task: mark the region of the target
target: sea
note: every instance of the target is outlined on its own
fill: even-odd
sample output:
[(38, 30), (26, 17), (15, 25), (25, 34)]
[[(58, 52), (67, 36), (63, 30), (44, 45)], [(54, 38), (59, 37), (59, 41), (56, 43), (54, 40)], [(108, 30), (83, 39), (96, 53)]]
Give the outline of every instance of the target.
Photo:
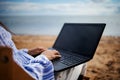
[(21, 34), (34, 35), (58, 35), (60, 31), (64, 24), (65, 23), (106, 23), (106, 25), (103, 35), (108, 36), (120, 36), (120, 15), (116, 15), (100, 16), (78, 16), (70, 15), (72, 16), (64, 15), (59, 15), (61, 16), (55, 15), (57, 16), (49, 15), (44, 15), (36, 16), (30, 15), (32, 16), (18, 15), (10, 16), (6, 15), (8, 16), (0, 16), (0, 22), (4, 23), (11, 31), (17, 34), (23, 35)]

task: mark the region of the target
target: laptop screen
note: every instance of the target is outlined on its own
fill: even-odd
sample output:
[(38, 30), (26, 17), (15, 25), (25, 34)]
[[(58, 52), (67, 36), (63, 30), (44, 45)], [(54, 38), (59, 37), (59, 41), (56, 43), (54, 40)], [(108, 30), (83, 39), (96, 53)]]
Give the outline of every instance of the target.
[(54, 48), (61, 49), (74, 52), (75, 53), (89, 56), (89, 57), (91, 56), (92, 58), (94, 54), (100, 39), (104, 29), (105, 25), (104, 23), (99, 23), (101, 24), (96, 23), (92, 24), (93, 23), (81, 23), (83, 24), (77, 23), (65, 23), (55, 43), (53, 47)]

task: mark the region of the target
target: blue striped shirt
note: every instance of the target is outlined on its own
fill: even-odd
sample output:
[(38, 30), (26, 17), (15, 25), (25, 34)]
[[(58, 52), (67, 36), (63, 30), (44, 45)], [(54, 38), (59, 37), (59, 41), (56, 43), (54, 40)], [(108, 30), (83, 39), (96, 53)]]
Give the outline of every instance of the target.
[(54, 80), (54, 70), (52, 62), (48, 60), (48, 58), (44, 55), (42, 54), (36, 57), (35, 58), (28, 54), (28, 50), (26, 49), (24, 49), (18, 50), (15, 45), (13, 41), (12, 40), (12, 35), (2, 27), (0, 25), (0, 46), (7, 46), (12, 48), (13, 52), (13, 58), (16, 63), (31, 76), (36, 80)]

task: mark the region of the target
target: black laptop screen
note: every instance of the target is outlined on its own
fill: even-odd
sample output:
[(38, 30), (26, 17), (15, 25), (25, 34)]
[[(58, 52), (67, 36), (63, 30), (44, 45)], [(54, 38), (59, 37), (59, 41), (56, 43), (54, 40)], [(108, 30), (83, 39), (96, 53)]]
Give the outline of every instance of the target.
[(84, 55), (91, 56), (91, 57), (93, 56), (98, 44), (104, 29), (105, 25), (106, 24), (96, 24), (98, 23), (94, 24), (91, 23), (87, 24), (81, 24), (73, 23), (75, 24), (71, 23), (65, 23), (55, 43), (53, 47), (54, 48), (62, 49), (74, 52), (74, 53), (78, 53)]

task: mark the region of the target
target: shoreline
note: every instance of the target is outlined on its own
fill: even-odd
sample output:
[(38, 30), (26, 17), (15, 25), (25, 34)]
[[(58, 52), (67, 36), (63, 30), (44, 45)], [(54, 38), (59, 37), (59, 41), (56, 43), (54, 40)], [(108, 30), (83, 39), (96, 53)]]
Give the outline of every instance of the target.
[[(39, 34), (11, 34), (14, 36), (58, 36), (60, 34), (56, 35), (44, 34), (45, 35)], [(120, 35), (118, 36), (119, 35), (114, 36), (116, 35), (102, 35), (102, 37), (120, 37)]]

